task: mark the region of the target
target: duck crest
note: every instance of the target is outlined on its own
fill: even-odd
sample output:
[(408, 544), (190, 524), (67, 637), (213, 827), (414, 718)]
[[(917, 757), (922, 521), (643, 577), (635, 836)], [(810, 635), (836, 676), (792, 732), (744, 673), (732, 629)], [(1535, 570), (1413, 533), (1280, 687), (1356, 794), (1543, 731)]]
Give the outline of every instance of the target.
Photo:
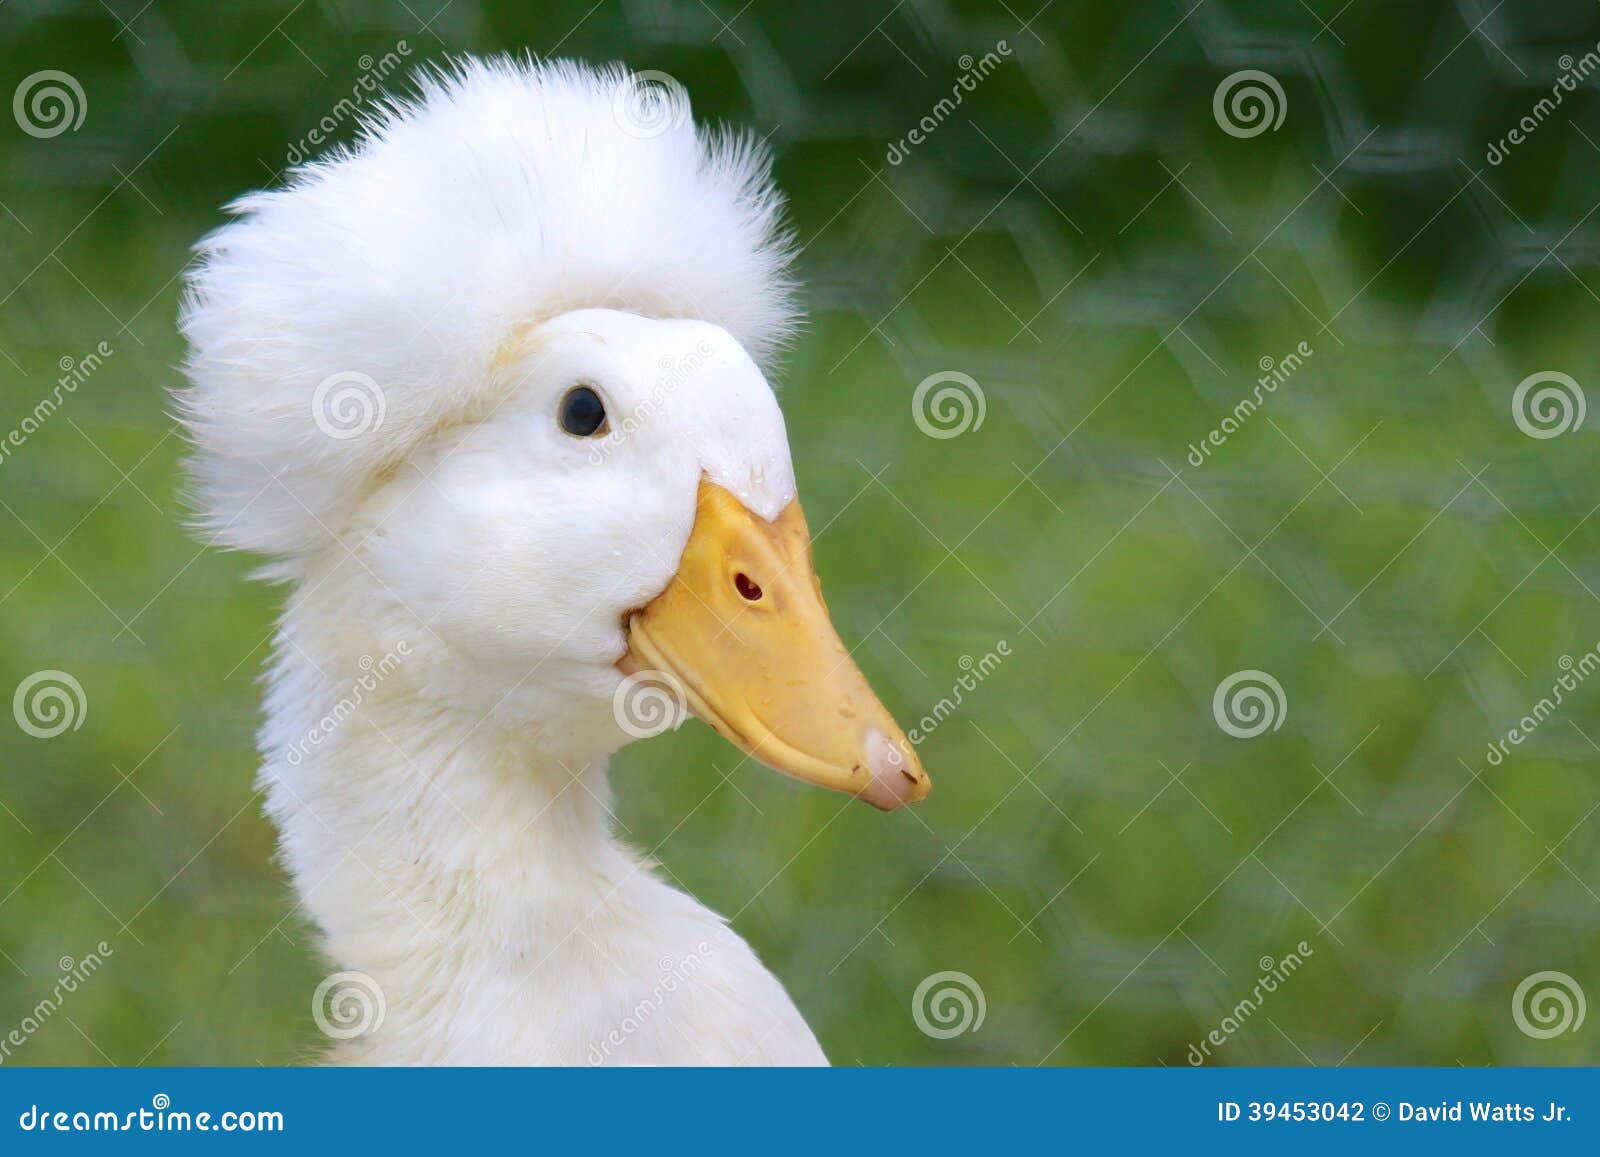
[(410, 453), (425, 437), (483, 405), (497, 357), (518, 332), (562, 312), (595, 306), (662, 318), (693, 318), (722, 327), (760, 363), (774, 355), (795, 327), (790, 243), (765, 148), (748, 134), (696, 127), (681, 88), (664, 77), (565, 61), (467, 58), (418, 76), (414, 95), (387, 102), (352, 144), (292, 170), (283, 188), (250, 193), (228, 206), (234, 218), (199, 243), (180, 318), (189, 353), (177, 407), (195, 448), (192, 468), (204, 524), (219, 542), (272, 556), (269, 574), (293, 576), (302, 558), (341, 528), (364, 481)]

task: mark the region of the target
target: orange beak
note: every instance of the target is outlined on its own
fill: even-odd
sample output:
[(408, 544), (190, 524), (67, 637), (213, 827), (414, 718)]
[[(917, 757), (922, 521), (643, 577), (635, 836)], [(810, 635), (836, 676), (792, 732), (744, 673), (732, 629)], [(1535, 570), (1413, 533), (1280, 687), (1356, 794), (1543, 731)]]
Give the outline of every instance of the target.
[(696, 518), (676, 574), (663, 593), (626, 619), (628, 650), (618, 665), (628, 675), (660, 670), (681, 686), (690, 709), (731, 742), (777, 771), (820, 786), (852, 794), (885, 811), (920, 801), (929, 793), (930, 781), (905, 735), (873, 693), (832, 626), (812, 564), (810, 535), (797, 499), (770, 523), (753, 513), (725, 489), (703, 478), (698, 490)]

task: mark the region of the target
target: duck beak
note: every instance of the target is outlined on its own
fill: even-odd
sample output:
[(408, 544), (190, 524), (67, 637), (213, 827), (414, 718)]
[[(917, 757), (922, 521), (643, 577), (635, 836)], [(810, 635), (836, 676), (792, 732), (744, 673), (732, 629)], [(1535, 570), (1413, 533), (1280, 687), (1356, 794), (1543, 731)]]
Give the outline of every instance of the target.
[(885, 811), (924, 799), (931, 784), (907, 738), (872, 691), (833, 628), (812, 564), (810, 535), (797, 499), (771, 523), (754, 514), (727, 490), (702, 477), (698, 492), (696, 518), (676, 575), (661, 594), (625, 620), (629, 648), (618, 666), (628, 675), (662, 671), (681, 691), (689, 709), (741, 749), (779, 772), (816, 785), (851, 794)]

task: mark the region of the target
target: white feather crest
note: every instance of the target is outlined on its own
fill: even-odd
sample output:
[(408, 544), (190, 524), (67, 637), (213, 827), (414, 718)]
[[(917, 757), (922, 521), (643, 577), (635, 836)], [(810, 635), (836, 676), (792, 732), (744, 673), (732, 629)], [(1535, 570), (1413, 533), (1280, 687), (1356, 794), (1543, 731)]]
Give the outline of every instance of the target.
[(205, 524), (220, 542), (287, 560), (325, 546), (370, 478), (406, 455), (430, 432), (472, 413), (483, 400), (496, 352), (517, 328), (573, 308), (604, 306), (652, 316), (701, 318), (727, 329), (760, 362), (787, 338), (795, 319), (780, 196), (770, 183), (768, 154), (754, 139), (729, 131), (697, 131), (686, 105), (652, 105), (664, 124), (632, 123), (640, 78), (623, 68), (501, 59), (466, 59), (419, 78), (416, 97), (389, 102), (354, 145), (293, 171), (284, 189), (253, 193), (228, 206), (236, 218), (204, 239), (185, 294), (181, 325), (190, 350), (178, 409), (195, 445), (194, 472)]

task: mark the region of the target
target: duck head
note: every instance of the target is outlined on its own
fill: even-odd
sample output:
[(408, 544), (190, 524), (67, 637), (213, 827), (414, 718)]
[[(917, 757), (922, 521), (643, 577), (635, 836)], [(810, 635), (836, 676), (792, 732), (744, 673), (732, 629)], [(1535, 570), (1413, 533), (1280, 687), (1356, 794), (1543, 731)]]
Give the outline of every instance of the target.
[(322, 602), (319, 633), (349, 632), (352, 656), (404, 633), (416, 654), (405, 666), (420, 696), (584, 760), (656, 728), (639, 705), (688, 708), (751, 755), (783, 772), (888, 808), (923, 798), (929, 782), (906, 738), (871, 691), (832, 627), (816, 578), (780, 410), (760, 367), (795, 328), (789, 241), (763, 145), (744, 134), (697, 129), (679, 92), (655, 93), (644, 75), (559, 61), (463, 60), (419, 77), (413, 97), (384, 102), (353, 145), (293, 171), (283, 187), (239, 199), (230, 221), (201, 243), (184, 302), (183, 329), (190, 350), (179, 410), (193, 444), (197, 498), (214, 540), (267, 556), (266, 574), (292, 584), (296, 603)]
[(648, 318), (611, 309), (581, 309), (519, 330), (495, 361), (496, 382), (487, 414), (433, 439), (371, 502), (368, 561), (379, 588), (427, 620), (441, 652), (430, 661), (453, 669), (462, 693), (504, 716), (521, 708), (545, 730), (584, 729), (610, 747), (663, 730), (691, 711), (756, 760), (793, 777), (890, 809), (924, 798), (930, 781), (901, 729), (871, 690), (830, 621), (816, 573), (780, 409), (764, 376), (731, 334), (705, 321)]

